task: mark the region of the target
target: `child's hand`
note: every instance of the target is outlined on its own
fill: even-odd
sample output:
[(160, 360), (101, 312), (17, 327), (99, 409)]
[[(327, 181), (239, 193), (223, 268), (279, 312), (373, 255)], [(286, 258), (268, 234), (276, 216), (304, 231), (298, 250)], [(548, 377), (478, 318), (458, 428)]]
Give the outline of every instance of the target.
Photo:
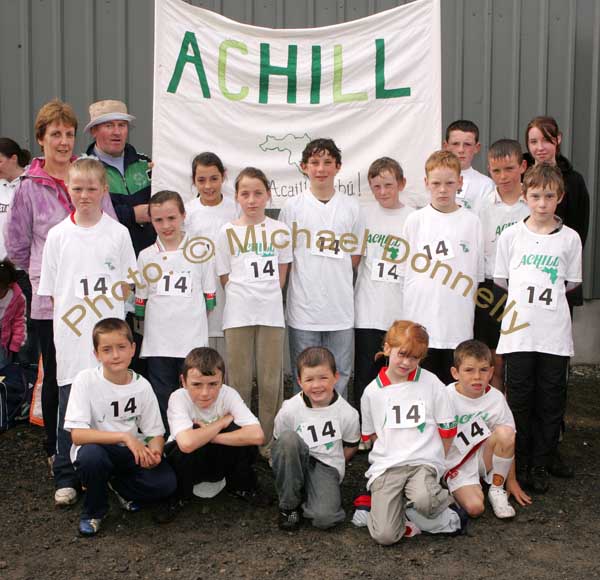
[(139, 465), (144, 466), (145, 458), (145, 450), (147, 449), (145, 445), (135, 437), (131, 434), (127, 434), (124, 442), (133, 455), (136, 464)]
[(141, 466), (147, 469), (151, 469), (157, 466), (161, 462), (162, 458), (162, 454), (158, 450), (145, 447), (145, 451), (142, 460)]
[(220, 421), (222, 422), (222, 429), (224, 429), (228, 427), (233, 421), (233, 417), (231, 414), (227, 414), (222, 417)]
[(506, 490), (509, 496), (512, 495), (520, 506), (524, 507), (532, 503), (531, 497), (526, 494), (522, 489), (516, 479), (511, 479), (509, 478), (506, 483)]

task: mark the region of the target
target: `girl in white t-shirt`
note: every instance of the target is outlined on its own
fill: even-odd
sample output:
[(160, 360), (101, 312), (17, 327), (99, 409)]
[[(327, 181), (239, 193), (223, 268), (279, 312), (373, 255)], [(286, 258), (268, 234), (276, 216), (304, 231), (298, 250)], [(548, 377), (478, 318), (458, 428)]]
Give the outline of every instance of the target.
[[(290, 232), (286, 225), (265, 215), (265, 209), (270, 199), (269, 181), (261, 170), (249, 167), (240, 173), (235, 182), (236, 199), (241, 211), (241, 217), (223, 226), (218, 236), (216, 253), (217, 271), (226, 294), (223, 322), (228, 363), (228, 383), (238, 390), (247, 405), (251, 403), (253, 367), (256, 371), (259, 399), (259, 418), (268, 444), (271, 440), (275, 415), (280, 408), (283, 396), (283, 355), (285, 324), (281, 289), (285, 284), (289, 263), (293, 260), (290, 244)], [(268, 451), (263, 448), (263, 454), (268, 456)]]
[[(203, 237), (207, 238), (214, 244), (220, 229), (224, 224), (231, 221), (237, 217), (236, 205), (231, 196), (225, 196), (221, 190), (227, 175), (226, 170), (221, 160), (214, 152), (204, 152), (197, 155), (192, 162), (192, 174), (193, 184), (199, 195), (185, 204), (186, 215), (184, 227), (190, 238)], [(225, 291), (217, 282), (216, 287), (216, 307), (208, 313), (208, 327), (209, 345), (225, 355), (222, 323), (225, 300)]]
[[(136, 282), (136, 315), (144, 320), (144, 336), (141, 349), (141, 357), (147, 359), (148, 377), (156, 394), (164, 424), (168, 430), (166, 411), (170, 394), (178, 387), (183, 361), (188, 352), (194, 348), (208, 345), (207, 310), (214, 308), (215, 300), (216, 280), (213, 262), (204, 260), (208, 255), (204, 246), (186, 235), (182, 229), (185, 217), (184, 204), (179, 194), (171, 191), (162, 191), (153, 195), (149, 202), (148, 209), (151, 221), (157, 233), (156, 243), (141, 252), (138, 259), (138, 276)], [(143, 276), (143, 283), (138, 283)]]

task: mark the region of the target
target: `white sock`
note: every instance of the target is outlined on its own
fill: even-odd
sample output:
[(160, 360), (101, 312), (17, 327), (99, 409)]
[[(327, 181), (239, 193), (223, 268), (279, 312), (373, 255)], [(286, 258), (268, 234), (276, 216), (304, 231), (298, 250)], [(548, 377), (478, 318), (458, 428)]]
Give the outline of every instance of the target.
[(507, 478), (511, 468), (514, 458), (515, 457), (506, 458), (500, 457), (493, 453), (492, 460), (492, 487), (504, 487)]

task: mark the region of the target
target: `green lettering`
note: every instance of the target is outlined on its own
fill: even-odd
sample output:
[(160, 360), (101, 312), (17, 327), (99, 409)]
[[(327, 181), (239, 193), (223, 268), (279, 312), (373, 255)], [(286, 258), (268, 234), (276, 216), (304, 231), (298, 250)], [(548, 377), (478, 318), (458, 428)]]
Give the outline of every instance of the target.
[(406, 87), (390, 89), (385, 88), (385, 39), (375, 39), (376, 49), (376, 64), (375, 68), (376, 84), (376, 99), (384, 99), (410, 96), (411, 92), (410, 87)]
[(342, 91), (343, 65), (343, 52), (342, 45), (334, 45), (334, 67), (333, 90), (333, 99), (335, 103), (358, 101), (368, 101), (368, 96), (367, 92), (359, 92), (343, 94)]
[(286, 76), (288, 78), (287, 93), (287, 103), (296, 103), (297, 75), (297, 45), (288, 45), (288, 63), (287, 67), (272, 66), (270, 62), (270, 45), (267, 43), (260, 43), (260, 71), (259, 94), (259, 103), (264, 104), (268, 102), (269, 82), (270, 75)]
[(226, 84), (226, 69), (227, 53), (228, 49), (233, 48), (239, 50), (240, 53), (244, 55), (248, 54), (248, 49), (246, 44), (239, 41), (231, 40), (225, 40), (219, 45), (218, 68), (218, 79), (219, 87), (223, 95), (228, 99), (234, 101), (239, 101), (245, 99), (250, 89), (246, 86), (242, 86), (238, 93), (233, 93), (228, 90)]
[[(176, 93), (185, 65), (189, 63), (194, 65), (202, 91), (204, 98), (210, 98), (210, 91), (197, 42), (194, 32), (187, 31), (184, 35), (179, 54), (172, 77), (167, 88), (167, 92)], [(190, 47), (193, 54), (187, 54)]]

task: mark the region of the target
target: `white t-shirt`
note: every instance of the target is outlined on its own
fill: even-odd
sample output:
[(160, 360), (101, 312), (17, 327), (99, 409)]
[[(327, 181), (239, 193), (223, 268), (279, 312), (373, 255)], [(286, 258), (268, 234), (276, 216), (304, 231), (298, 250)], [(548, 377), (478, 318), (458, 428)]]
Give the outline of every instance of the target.
[(479, 215), (482, 225), (484, 241), (485, 279), (492, 279), (494, 274), (496, 254), (496, 249), (497, 241), (501, 233), (507, 228), (515, 224), (528, 216), (530, 212), (526, 202), (522, 197), (513, 205), (509, 205), (504, 202), (496, 190), (492, 195), (486, 197), (480, 208)]
[[(117, 385), (104, 378), (102, 366), (81, 370), (74, 379), (71, 389), (63, 427), (68, 431), (75, 429), (92, 429), (101, 431), (130, 433), (143, 443), (148, 438), (164, 435), (164, 429), (157, 400), (150, 383), (143, 377), (131, 371), (132, 381), (125, 385)], [(80, 446), (73, 444), (70, 453), (71, 461), (75, 462)]]
[(463, 185), (461, 189), (457, 194), (456, 201), (458, 204), (467, 208), (478, 214), (484, 199), (495, 191), (495, 185), (492, 179), (471, 167), (460, 172), (463, 179)]
[[(204, 206), (198, 198), (193, 199), (185, 204), (186, 216), (184, 227), (190, 238), (205, 237), (211, 241), (216, 252), (216, 243), (218, 232), (223, 225), (235, 219), (238, 214), (238, 208), (232, 199), (224, 196), (220, 204), (213, 206)], [(216, 284), (216, 307), (208, 313), (208, 337), (223, 337), (223, 313), (225, 302), (225, 291), (217, 279)], [(214, 255), (210, 260), (214, 265), (215, 259)]]
[(233, 422), (240, 427), (259, 423), (258, 419), (251, 412), (235, 389), (223, 384), (215, 402), (208, 409), (202, 409), (195, 405), (186, 389), (182, 387), (174, 391), (169, 398), (167, 415), (170, 431), (170, 441), (175, 439), (180, 432), (193, 428), (194, 423), (210, 424), (230, 413), (233, 417)]
[[(216, 257), (218, 276), (229, 274), (229, 279), (225, 288), (226, 300), (223, 318), (223, 329), (258, 325), (280, 327), (284, 327), (283, 298), (279, 276), (278, 265), (292, 262), (292, 252), (291, 245), (283, 249), (277, 249), (272, 242), (279, 244), (291, 238), (288, 227), (282, 222), (266, 217), (263, 222), (254, 226), (238, 226), (230, 223), (223, 225), (218, 235)], [(275, 231), (281, 232), (273, 240), (272, 236)], [(246, 235), (254, 232), (255, 240)]]
[[(279, 217), (296, 235), (293, 266), (290, 274), (287, 295), (286, 317), (288, 325), (295, 329), (313, 331), (334, 331), (352, 328), (354, 324), (354, 300), (351, 255), (360, 255), (363, 232), (359, 218), (359, 205), (357, 200), (338, 192), (326, 203), (322, 203), (309, 191), (287, 201)], [(356, 236), (356, 251), (348, 252), (339, 248), (339, 237), (343, 234)], [(336, 243), (331, 239), (332, 235), (318, 232), (332, 231), (336, 238)], [(298, 230), (309, 230), (311, 239), (309, 246), (306, 233)], [(345, 241), (347, 249), (350, 244)]]
[[(479, 282), (483, 281), (484, 269), (483, 240), (479, 218), (471, 211), (461, 208), (451, 213), (441, 213), (430, 205), (409, 215), (405, 222), (404, 237), (409, 244), (411, 254), (403, 264), (405, 271), (403, 318), (415, 321), (426, 327), (430, 338), (429, 348), (454, 349), (460, 342), (473, 338), (474, 296)], [(431, 263), (424, 272), (420, 272), (426, 265), (425, 253), (431, 256)], [(423, 254), (413, 264), (412, 259), (413, 254)], [(439, 260), (439, 265), (433, 278), (431, 277)]]
[(377, 204), (372, 204), (363, 211), (363, 221), (368, 234), (366, 253), (361, 259), (355, 289), (355, 328), (387, 330), (395, 320), (403, 319), (403, 282), (400, 266), (382, 260), (385, 246), (389, 245), (386, 256), (397, 260), (404, 252), (402, 243), (392, 237), (401, 238), (405, 220), (410, 213), (415, 212), (414, 208), (404, 206), (398, 209), (386, 209)]
[(522, 221), (505, 231), (499, 238), (494, 278), (508, 279), (508, 294), (497, 352), (498, 354), (533, 351), (563, 356), (573, 356), (572, 324), (565, 292), (565, 282), (581, 283), (582, 279), (582, 249), (580, 237), (575, 231), (563, 224), (557, 232), (550, 234), (535, 234)]
[(307, 405), (302, 391), (284, 402), (275, 419), (274, 428), (274, 436), (275, 440), (283, 431), (294, 431), (306, 442), (310, 449), (310, 455), (314, 457), (321, 462), (338, 470), (341, 483), (345, 473), (345, 461), (343, 449), (343, 442), (358, 445), (360, 438), (360, 426), (358, 413), (347, 401), (337, 394), (335, 400), (328, 407), (311, 407)]
[(452, 437), (456, 430), (454, 411), (443, 383), (432, 373), (419, 367), (409, 375), (408, 381), (397, 384), (391, 384), (386, 374), (387, 367), (383, 367), (377, 378), (366, 387), (361, 400), (362, 430), (363, 438), (375, 434), (377, 438), (369, 455), (370, 468), (366, 473), (368, 489), (375, 479), (392, 467), (407, 465), (413, 466), (428, 465), (436, 469), (439, 476), (444, 472), (445, 464), (442, 437)]
[(446, 469), (454, 468), (481, 442), (485, 441), (497, 426), (507, 426), (516, 429), (513, 415), (503, 394), (495, 388), (488, 386), (480, 397), (471, 398), (459, 393), (454, 382), (446, 387), (452, 405), (456, 414), (457, 434), (446, 456)]
[(20, 181), (20, 176), (14, 180), (9, 182), (7, 179), (0, 179), (0, 260), (4, 260), (7, 256), (4, 238), (4, 233), (8, 212), (13, 200), (15, 190)]
[[(185, 235), (177, 250), (167, 251), (158, 238), (155, 243), (142, 251), (138, 258), (139, 279), (146, 270), (147, 276), (142, 280), (144, 285), (136, 288), (136, 297), (147, 300), (145, 308), (144, 329), (141, 357), (166, 357), (183, 358), (194, 348), (208, 345), (207, 313), (204, 294), (215, 294), (216, 280), (213, 262), (194, 263), (186, 258), (184, 251), (189, 238)], [(157, 268), (150, 264), (158, 266), (163, 273), (157, 282), (150, 282), (158, 277)]]
[[(57, 367), (57, 381), (60, 386), (71, 384), (80, 370), (96, 366), (97, 362), (93, 351), (92, 338), (93, 327), (100, 320), (108, 317), (125, 318), (124, 302), (114, 297), (123, 297), (123, 291), (118, 283), (132, 284), (132, 280), (128, 277), (130, 267), (133, 272), (136, 268), (135, 256), (128, 230), (117, 221), (104, 214), (96, 225), (88, 228), (75, 225), (72, 214), (50, 230), (44, 247), (38, 295), (54, 297), (53, 325)], [(70, 320), (76, 331), (66, 324)]]

